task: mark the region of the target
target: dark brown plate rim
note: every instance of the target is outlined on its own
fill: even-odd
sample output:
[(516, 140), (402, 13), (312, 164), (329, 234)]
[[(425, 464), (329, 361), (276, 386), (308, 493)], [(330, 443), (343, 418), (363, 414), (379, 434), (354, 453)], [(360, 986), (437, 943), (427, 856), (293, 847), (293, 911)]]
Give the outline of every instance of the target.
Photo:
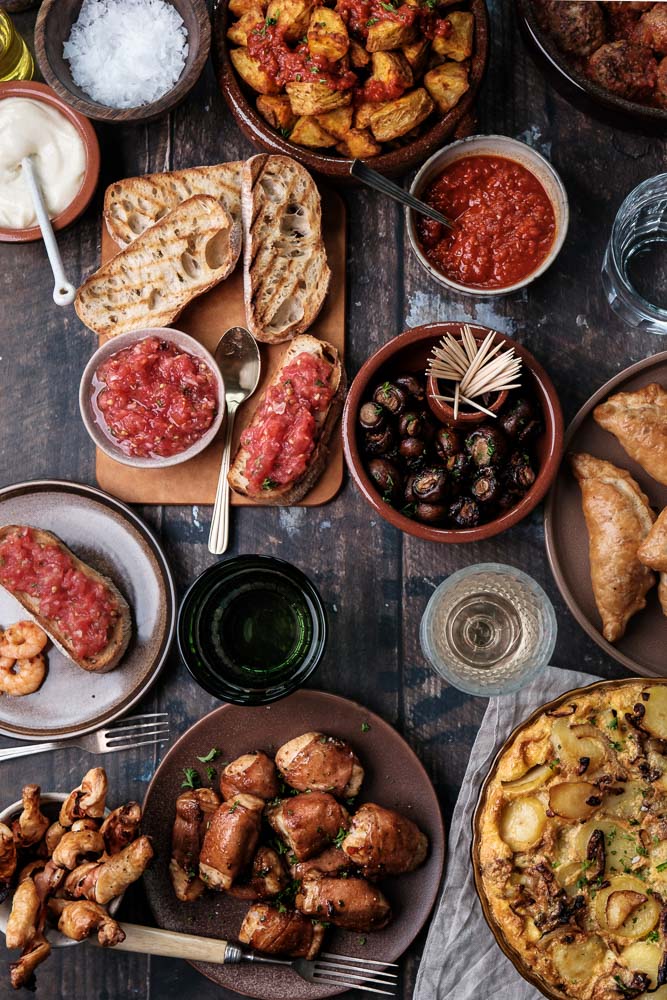
[[(395, 962), (412, 943), (429, 919), (440, 890), (446, 859), (446, 840), (445, 829), (437, 794), (426, 769), (415, 752), (402, 735), (386, 720), (358, 702), (329, 692), (307, 688), (292, 693), (291, 698), (303, 695), (317, 700), (322, 699), (332, 707), (332, 721), (349, 711), (360, 712), (371, 728), (381, 732), (385, 729), (391, 729), (394, 735), (402, 742), (406, 756), (410, 759), (413, 767), (422, 775), (425, 787), (429, 789), (433, 797), (431, 855), (437, 851), (440, 856), (437, 874), (432, 880), (427, 896), (424, 920), (409, 930), (409, 938), (398, 952), (392, 949), (386, 957), (387, 963)], [(225, 713), (242, 710), (243, 706), (224, 704), (203, 716), (190, 726), (169, 749), (152, 776), (142, 802), (142, 813), (144, 814), (158, 776), (191, 737), (192, 732), (205, 720), (217, 715), (221, 720), (220, 731), (224, 733), (224, 721)], [(188, 961), (192, 967), (213, 981), (200, 962)], [(148, 903), (157, 925), (159, 925), (151, 895), (147, 890)], [(347, 988), (333, 988), (327, 996), (334, 996), (348, 992)], [(256, 996), (235, 989), (241, 996)]]
[[(653, 676), (659, 678), (665, 675), (652, 674), (646, 665), (641, 665), (608, 642), (596, 626), (586, 616), (568, 587), (565, 580), (554, 536), (554, 524), (558, 516), (555, 504), (555, 489), (552, 488), (547, 498), (544, 515), (545, 544), (548, 561), (557, 586), (570, 611), (583, 629), (607, 655), (634, 673), (643, 676)], [(667, 363), (667, 350), (638, 361), (615, 375), (598, 389), (580, 408), (567, 428), (563, 445), (563, 455), (567, 456), (570, 443), (595, 406), (625, 382), (636, 375), (658, 364)], [(554, 478), (554, 486), (562, 473), (566, 459), (564, 458)]]
[(94, 487), (65, 481), (44, 479), (28, 481), (0, 488), (0, 514), (4, 500), (40, 492), (60, 492), (94, 500), (121, 515), (142, 537), (151, 550), (159, 566), (167, 598), (164, 634), (149, 672), (126, 697), (120, 706), (116, 706), (89, 723), (81, 726), (70, 726), (61, 730), (53, 729), (46, 732), (25, 727), (13, 727), (5, 723), (0, 726), (0, 734), (17, 739), (31, 739), (37, 741), (48, 741), (53, 739), (80, 736), (93, 731), (125, 714), (149, 690), (166, 662), (173, 640), (176, 622), (176, 592), (170, 568), (161, 546), (146, 524), (128, 507), (112, 496)]
[[(528, 728), (543, 714), (591, 692), (603, 689), (613, 690), (624, 685), (638, 683), (638, 678), (623, 678), (619, 679), (597, 681), (585, 686), (569, 690), (556, 698), (538, 707), (522, 722), (515, 727), (496, 754), (481, 787), (472, 818), (471, 862), (475, 887), (485, 920), (497, 944), (520, 975), (534, 986), (544, 996), (551, 1000), (562, 1000), (563, 994), (554, 992), (547, 983), (530, 970), (525, 964), (519, 953), (515, 951), (503, 937), (502, 930), (495, 922), (484, 888), (479, 857), (481, 841), (480, 824), (489, 786), (495, 776), (500, 759), (513, 740), (524, 730)], [(652, 683), (667, 684), (667, 678), (645, 678)]]

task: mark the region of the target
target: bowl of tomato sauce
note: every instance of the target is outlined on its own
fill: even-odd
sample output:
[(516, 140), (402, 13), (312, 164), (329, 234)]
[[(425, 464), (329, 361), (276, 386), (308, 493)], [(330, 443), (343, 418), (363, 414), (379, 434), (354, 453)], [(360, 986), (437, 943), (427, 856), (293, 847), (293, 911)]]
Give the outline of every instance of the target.
[(453, 229), (407, 209), (408, 236), (413, 252), (428, 274), (445, 287), (470, 295), (484, 297), (509, 294), (531, 283), (549, 268), (561, 249), (568, 229), (569, 211), (567, 195), (561, 179), (550, 163), (532, 147), (506, 136), (471, 136), (451, 144), (434, 154), (417, 173), (410, 190), (412, 194), (440, 212), (453, 222)]
[(79, 396), (80, 410), (86, 429), (98, 448), (120, 463), (137, 467), (158, 468), (182, 463), (197, 455), (213, 441), (221, 427), (225, 405), (224, 383), (220, 370), (211, 354), (195, 339), (176, 329), (156, 328), (129, 332), (108, 340), (93, 354), (82, 375)]

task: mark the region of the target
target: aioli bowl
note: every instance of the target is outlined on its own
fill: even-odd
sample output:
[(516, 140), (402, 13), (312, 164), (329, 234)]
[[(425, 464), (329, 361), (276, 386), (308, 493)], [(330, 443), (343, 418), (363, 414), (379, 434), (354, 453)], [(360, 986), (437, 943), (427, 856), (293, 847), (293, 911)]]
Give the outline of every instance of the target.
[[(362, 403), (369, 399), (373, 388), (377, 383), (393, 377), (400, 371), (423, 372), (432, 348), (445, 333), (459, 334), (462, 324), (458, 322), (426, 324), (404, 332), (387, 343), (366, 361), (352, 383), (345, 405), (342, 426), (344, 451), (347, 465), (359, 490), (378, 515), (398, 529), (421, 539), (445, 543), (476, 542), (490, 538), (512, 527), (528, 515), (544, 497), (557, 473), (562, 452), (563, 416), (555, 387), (544, 369), (526, 348), (500, 333), (494, 331), (498, 340), (513, 348), (523, 363), (522, 379), (541, 406), (545, 428), (535, 447), (539, 463), (539, 470), (533, 484), (515, 505), (494, 519), (472, 528), (440, 528), (414, 520), (385, 502), (368, 472), (358, 439), (358, 414)], [(483, 336), (490, 330), (470, 322), (472, 333)]]
[[(100, 152), (97, 137), (93, 127), (88, 119), (68, 105), (55, 91), (41, 83), (30, 81), (13, 81), (0, 84), (0, 101), (6, 98), (26, 98), (43, 102), (57, 110), (75, 127), (85, 148), (86, 158), (86, 166), (79, 191), (71, 202), (61, 213), (51, 220), (53, 229), (57, 231), (63, 229), (72, 223), (85, 211), (93, 196), (98, 182), (100, 170)], [(41, 229), (37, 226), (15, 229), (0, 226), (0, 242), (30, 242), (42, 239)]]
[(39, 68), (45, 79), (62, 100), (78, 111), (95, 120), (112, 123), (143, 122), (150, 121), (169, 111), (184, 99), (195, 84), (202, 72), (210, 51), (211, 29), (205, 0), (170, 0), (182, 18), (188, 33), (188, 54), (180, 77), (172, 88), (156, 101), (133, 108), (114, 108), (95, 101), (73, 82), (68, 62), (63, 56), (63, 47), (80, 12), (83, 0), (44, 0), (38, 13), (35, 28), (35, 52)]
[(421, 249), (416, 228), (416, 217), (413, 210), (406, 208), (406, 220), (408, 237), (411, 248), (418, 261), (431, 278), (448, 289), (468, 295), (483, 298), (510, 294), (530, 284), (540, 276), (551, 266), (561, 249), (567, 233), (569, 222), (569, 205), (563, 182), (551, 164), (539, 153), (527, 144), (506, 136), (498, 135), (474, 135), (450, 144), (433, 154), (419, 170), (410, 187), (410, 193), (417, 198), (422, 198), (424, 191), (440, 174), (447, 166), (462, 158), (481, 155), (498, 156), (518, 162), (540, 181), (553, 207), (556, 223), (556, 229), (551, 249), (537, 269), (515, 283), (500, 288), (484, 289), (461, 284), (447, 277), (430, 263)]
[[(223, 377), (213, 356), (197, 340), (185, 333), (171, 328), (151, 328), (125, 333), (106, 341), (94, 352), (82, 374), (79, 391), (79, 406), (84, 425), (89, 435), (97, 447), (112, 459), (122, 464), (140, 468), (162, 468), (186, 462), (205, 449), (216, 437), (222, 424), (225, 411), (225, 391)], [(116, 446), (97, 421), (92, 401), (94, 376), (99, 366), (112, 356), (151, 336), (156, 336), (203, 361), (214, 375), (218, 398), (218, 410), (213, 422), (206, 432), (186, 450), (172, 456), (145, 457), (128, 455)]]

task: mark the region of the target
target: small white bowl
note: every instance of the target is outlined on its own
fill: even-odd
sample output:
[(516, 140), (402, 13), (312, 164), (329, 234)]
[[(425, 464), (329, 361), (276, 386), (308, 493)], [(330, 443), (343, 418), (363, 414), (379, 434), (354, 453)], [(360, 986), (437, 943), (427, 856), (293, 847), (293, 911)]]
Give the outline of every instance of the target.
[[(172, 328), (151, 328), (125, 333), (108, 340), (97, 349), (88, 362), (81, 378), (79, 393), (80, 412), (86, 429), (96, 446), (112, 459), (122, 464), (139, 468), (162, 468), (183, 463), (200, 453), (214, 440), (222, 425), (225, 409), (225, 391), (223, 378), (219, 368), (210, 352), (188, 334)], [(92, 404), (93, 378), (100, 365), (116, 354), (151, 336), (155, 336), (204, 361), (215, 377), (218, 396), (218, 412), (209, 429), (191, 446), (178, 454), (166, 457), (144, 457), (127, 455), (115, 445), (98, 422)]]
[[(57, 820), (62, 803), (68, 798), (68, 793), (42, 792), (40, 796), (40, 806), (44, 814), (53, 822)], [(69, 938), (58, 931), (54, 927), (47, 925), (46, 935), (50, 944), (56, 947), (64, 947), (82, 943)], [(5, 824), (11, 828), (12, 822), (19, 817), (23, 807), (21, 799), (6, 808), (0, 813), (0, 822)], [(0, 933), (6, 934), (6, 929), (12, 905), (12, 893), (0, 904)], [(107, 909), (112, 918), (116, 914), (123, 899), (122, 895), (115, 898), (108, 904)], [(106, 807), (105, 816), (111, 811)]]
[(418, 199), (433, 180), (450, 164), (465, 157), (483, 155), (503, 157), (518, 162), (528, 170), (540, 181), (553, 206), (556, 224), (554, 241), (548, 255), (537, 269), (514, 284), (500, 288), (482, 289), (463, 285), (448, 278), (435, 268), (426, 258), (421, 249), (417, 235), (414, 210), (406, 209), (406, 218), (408, 237), (413, 252), (423, 268), (434, 280), (445, 287), (467, 295), (483, 298), (506, 295), (522, 288), (531, 283), (549, 268), (561, 250), (569, 224), (569, 208), (567, 196), (562, 180), (549, 162), (539, 153), (523, 142), (501, 135), (476, 135), (452, 143), (433, 154), (424, 164), (415, 177), (410, 188), (410, 193)]

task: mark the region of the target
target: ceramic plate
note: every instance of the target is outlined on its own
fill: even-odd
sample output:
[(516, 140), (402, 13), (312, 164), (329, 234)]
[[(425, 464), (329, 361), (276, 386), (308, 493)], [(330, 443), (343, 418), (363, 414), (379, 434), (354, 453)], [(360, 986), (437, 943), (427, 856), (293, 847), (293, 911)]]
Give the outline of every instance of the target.
[[(229, 761), (251, 749), (277, 750), (282, 743), (312, 729), (349, 740), (366, 771), (359, 802), (372, 801), (404, 812), (428, 835), (431, 847), (426, 863), (413, 873), (382, 881), (381, 886), (391, 903), (395, 918), (386, 929), (365, 936), (331, 929), (324, 945), (327, 951), (393, 963), (401, 956), (427, 920), (438, 891), (445, 855), (444, 832), (437, 797), (425, 770), (405, 741), (383, 720), (354, 702), (322, 692), (302, 691), (269, 706), (253, 708), (226, 705), (210, 713), (185, 733), (163, 760), (149, 786), (144, 806), (143, 832), (152, 837), (157, 860), (143, 876), (147, 895), (158, 925), (165, 929), (209, 936), (235, 938), (249, 904), (221, 894), (208, 893), (192, 904), (178, 903), (167, 876), (174, 802), (181, 790), (184, 767), (198, 766), (203, 777), (206, 769), (196, 760), (215, 746), (221, 750), (220, 760)], [(244, 995), (269, 1000), (311, 1000), (339, 994), (345, 990), (311, 985), (290, 970), (277, 966), (222, 966), (195, 962), (195, 967), (215, 982)]]
[[(545, 533), (548, 558), (558, 586), (573, 615), (588, 634), (608, 655), (636, 674), (648, 676), (665, 676), (667, 672), (667, 618), (662, 613), (657, 597), (657, 587), (647, 594), (647, 607), (631, 618), (624, 636), (613, 645), (606, 641), (600, 632), (601, 622), (594, 600), (590, 577), (587, 532), (582, 511), (580, 490), (565, 458), (562, 464), (548, 499), (545, 511)], [(636, 480), (657, 512), (667, 505), (667, 488), (656, 481), (640, 466), (629, 457), (613, 435), (597, 425), (592, 416), (593, 409), (610, 395), (622, 391), (634, 391), (654, 381), (667, 388), (667, 351), (629, 367), (602, 386), (578, 412), (567, 431), (564, 443), (564, 453), (584, 451), (627, 470)]]
[[(163, 665), (172, 640), (175, 622), (175, 592), (168, 564), (154, 536), (129, 508), (95, 488), (58, 481), (35, 481), (0, 489), (0, 524), (28, 524), (54, 532), (80, 558), (113, 580), (129, 603), (132, 615), (133, 637), (118, 667), (105, 675), (86, 672), (64, 656), (51, 644), (47, 645), (48, 673), (43, 685), (35, 694), (21, 698), (0, 697), (0, 732), (10, 736), (40, 740), (72, 736), (91, 731), (123, 714), (145, 693)], [(0, 625), (6, 625), (26, 617), (20, 603), (0, 588)]]

